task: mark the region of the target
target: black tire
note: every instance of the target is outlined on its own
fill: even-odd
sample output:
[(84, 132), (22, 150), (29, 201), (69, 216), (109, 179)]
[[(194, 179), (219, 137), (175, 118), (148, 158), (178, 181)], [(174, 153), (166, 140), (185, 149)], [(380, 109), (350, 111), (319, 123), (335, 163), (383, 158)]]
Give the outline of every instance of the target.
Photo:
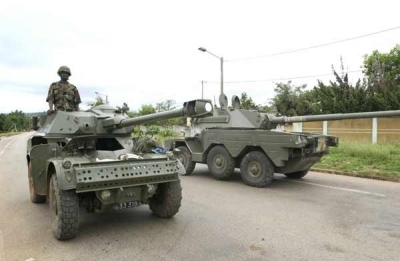
[(74, 190), (60, 190), (57, 185), (57, 179), (56, 174), (53, 174), (50, 181), (49, 192), (49, 204), (52, 220), (52, 230), (55, 237), (59, 240), (65, 240), (74, 238), (78, 234), (79, 222), (79, 202), (78, 197)]
[(35, 190), (34, 185), (33, 179), (32, 168), (31, 162), (29, 162), (28, 167), (28, 175), (29, 185), (30, 199), (32, 203), (42, 203), (46, 202), (46, 196), (42, 195), (38, 195)]
[(245, 155), (240, 164), (241, 176), (244, 183), (250, 186), (257, 187), (264, 187), (268, 185), (272, 182), (274, 176), (274, 172), (275, 168), (273, 163), (271, 161), (263, 152), (257, 151), (252, 151)]
[(234, 159), (224, 147), (220, 145), (213, 147), (210, 151), (207, 156), (207, 162), (208, 168), (210, 172), (216, 179), (223, 180), (228, 178), (233, 174), (235, 167), (235, 161)]
[(290, 173), (285, 173), (286, 177), (290, 179), (300, 179), (304, 177), (309, 171), (309, 169), (306, 169), (306, 170)]
[(178, 157), (178, 158), (182, 163), (185, 168), (185, 172), (187, 172), (183, 175), (191, 175), (194, 169), (195, 169), (196, 164), (197, 163), (192, 161), (192, 155), (189, 149), (185, 146), (180, 146), (176, 149), (179, 149), (181, 152)]
[(163, 218), (170, 218), (174, 216), (178, 212), (181, 205), (182, 195), (182, 190), (180, 180), (172, 182), (158, 184), (157, 191), (155, 195), (149, 199), (149, 206), (154, 215)]

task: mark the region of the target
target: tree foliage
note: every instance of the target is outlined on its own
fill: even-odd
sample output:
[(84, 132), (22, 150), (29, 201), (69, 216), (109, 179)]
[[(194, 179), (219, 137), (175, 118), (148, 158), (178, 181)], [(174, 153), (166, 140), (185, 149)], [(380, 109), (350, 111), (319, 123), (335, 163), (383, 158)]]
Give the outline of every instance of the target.
[(287, 83), (277, 83), (275, 89), (275, 96), (272, 100), (272, 104), (275, 108), (278, 113), (288, 116), (292, 116), (310, 114), (316, 111), (317, 103), (310, 92), (305, 90), (307, 85), (294, 86), (290, 81)]
[(240, 101), (240, 108), (243, 109), (250, 110), (254, 110), (258, 108), (254, 102), (251, 97), (250, 98), (246, 92), (244, 92), (241, 94)]
[(332, 67), (335, 80), (328, 83), (320, 81), (313, 89), (306, 91), (304, 85), (300, 86), (292, 86), (291, 83), (279, 83), (275, 89), (276, 95), (272, 100), (272, 104), (280, 114), (291, 116), (296, 115), (342, 113), (364, 112), (371, 111), (396, 110), (400, 110), (400, 45), (398, 45), (388, 53), (380, 53), (376, 50), (370, 55), (364, 56), (364, 68), (365, 78), (353, 84), (349, 82), (348, 76), (344, 69), (343, 62), (341, 64), (341, 72), (339, 73)]
[(156, 104), (155, 108), (157, 112), (158, 112), (168, 111), (173, 109), (177, 106), (174, 105), (176, 104), (175, 100), (170, 99)]
[(387, 53), (381, 53), (377, 50), (373, 51), (372, 55), (365, 55), (364, 60), (364, 74), (368, 77), (372, 84), (380, 86), (388, 84), (393, 85), (400, 85), (400, 43), (392, 49)]
[(95, 101), (88, 102), (88, 107), (89, 105), (92, 109), (93, 108), (97, 106), (105, 104), (104, 100), (103, 99), (103, 98), (98, 95), (97, 96), (95, 100)]
[(155, 113), (156, 111), (155, 107), (153, 105), (149, 104), (146, 104), (142, 105), (138, 112), (138, 115), (141, 116)]
[(0, 114), (0, 131), (2, 132), (6, 132), (14, 130), (20, 131), (24, 130), (28, 130), (30, 128), (29, 123), (30, 125), (29, 119), (22, 111), (16, 110), (8, 114)]
[(241, 95), (240, 100), (240, 107), (241, 109), (250, 110), (256, 110), (264, 112), (272, 112), (272, 108), (267, 105), (260, 105), (262, 104), (256, 105), (255, 103), (251, 97), (245, 92), (244, 91)]

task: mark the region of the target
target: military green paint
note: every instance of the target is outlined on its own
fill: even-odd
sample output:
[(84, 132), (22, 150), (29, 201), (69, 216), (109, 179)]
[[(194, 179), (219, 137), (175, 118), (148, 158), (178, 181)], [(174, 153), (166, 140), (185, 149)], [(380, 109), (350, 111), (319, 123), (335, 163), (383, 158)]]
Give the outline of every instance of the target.
[[(226, 105), (214, 109), (212, 117), (194, 119), (192, 125), (193, 129), (199, 133), (193, 137), (189, 137), (167, 140), (165, 144), (171, 149), (184, 145), (188, 147), (192, 154), (192, 161), (199, 163), (206, 163), (207, 154), (213, 146), (218, 145), (224, 146), (232, 157), (236, 159), (236, 167), (240, 166), (241, 160), (250, 150), (258, 150), (264, 152), (273, 163), (275, 168), (275, 172), (282, 173), (290, 173), (307, 170), (322, 158), (323, 155), (329, 153), (329, 146), (338, 146), (338, 137), (302, 132), (285, 132), (275, 128), (282, 124), (296, 122), (364, 118), (400, 116), (400, 110), (396, 111), (319, 115), (312, 115), (289, 117), (264, 113), (254, 110), (247, 110), (239, 109), (240, 105), (237, 97), (232, 97), (233, 106), (226, 108)], [(219, 100), (227, 101), (227, 97), (222, 94)]]
[[(49, 116), (41, 116), (39, 130), (27, 141), (27, 159), (32, 165), (34, 187), (38, 195), (46, 195), (51, 175), (57, 175), (57, 185), (60, 190), (74, 190), (83, 201), (91, 193), (108, 189), (115, 190), (122, 189), (143, 191), (143, 186), (172, 182), (179, 180), (178, 175), (186, 173), (182, 164), (173, 154), (165, 154), (161, 155), (145, 153), (141, 151), (137, 152), (144, 159), (119, 160), (120, 155), (133, 153), (133, 141), (131, 137), (131, 131), (135, 125), (165, 119), (180, 117), (205, 117), (211, 115), (213, 111), (207, 111), (206, 106), (213, 109), (208, 100), (194, 100), (186, 102), (182, 108), (160, 113), (133, 118), (129, 118), (123, 110), (107, 105), (101, 105), (87, 111), (68, 112), (64, 111), (58, 111)], [(113, 203), (127, 202), (126, 197), (120, 197), (121, 201), (117, 200)], [(139, 194), (142, 197), (151, 197), (147, 192)], [(148, 198), (141, 198), (142, 202), (147, 202)]]

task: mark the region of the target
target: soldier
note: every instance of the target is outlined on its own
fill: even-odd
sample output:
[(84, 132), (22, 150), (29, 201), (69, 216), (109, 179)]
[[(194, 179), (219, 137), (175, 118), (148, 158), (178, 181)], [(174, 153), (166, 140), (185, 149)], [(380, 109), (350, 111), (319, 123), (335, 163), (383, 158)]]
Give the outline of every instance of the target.
[(59, 82), (55, 82), (51, 84), (48, 93), (48, 95), (46, 100), (49, 104), (49, 108), (48, 115), (58, 110), (67, 111), (79, 111), (79, 105), (81, 101), (79, 93), (76, 87), (68, 82), (68, 78), (72, 75), (70, 69), (66, 66), (61, 66), (58, 71), (58, 75), (59, 75), (61, 79)]

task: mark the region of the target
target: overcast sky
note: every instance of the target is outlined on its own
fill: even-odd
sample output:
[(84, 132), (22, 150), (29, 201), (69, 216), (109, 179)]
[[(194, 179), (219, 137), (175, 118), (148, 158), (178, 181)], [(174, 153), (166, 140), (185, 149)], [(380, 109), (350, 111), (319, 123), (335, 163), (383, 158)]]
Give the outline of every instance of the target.
[[(208, 81), (204, 86), (204, 98), (219, 100), (220, 63), (218, 59), (209, 54), (198, 51), (198, 47), (203, 47), (226, 60), (224, 64), (224, 91), (230, 100), (231, 95), (246, 92), (259, 104), (267, 103), (274, 95), (275, 79), (330, 74), (332, 64), (339, 69), (341, 55), (347, 71), (361, 70), (363, 54), (369, 54), (374, 50), (387, 52), (400, 42), (400, 29), (363, 38), (305, 51), (255, 59), (241, 59), (308, 47), (354, 37), (400, 26), (400, 1), (341, 1), (264, 1), (116, 1), (31, 1), (5, 0), (0, 2), (0, 113), (18, 109), (26, 112), (45, 111), (48, 107), (45, 101), (49, 85), (58, 80), (57, 69), (62, 65), (70, 66), (72, 73), (70, 82), (78, 87), (83, 101), (83, 109), (88, 101), (94, 100), (96, 91), (107, 95), (112, 106), (127, 102), (131, 109), (138, 109), (141, 105), (173, 99), (180, 103), (190, 99), (201, 98), (201, 80)], [(332, 79), (331, 75), (293, 80), (294, 84), (307, 84), (310, 89), (317, 83), (317, 79), (327, 82)], [(356, 81), (362, 74), (350, 73), (350, 81)]]

